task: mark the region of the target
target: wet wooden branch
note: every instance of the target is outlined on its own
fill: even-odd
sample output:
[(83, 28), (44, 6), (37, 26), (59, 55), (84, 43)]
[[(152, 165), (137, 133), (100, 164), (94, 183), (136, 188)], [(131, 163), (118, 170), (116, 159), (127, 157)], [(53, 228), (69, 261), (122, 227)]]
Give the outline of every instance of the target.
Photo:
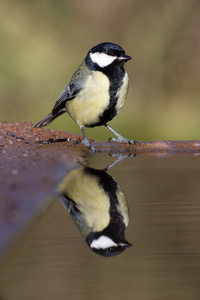
[[(82, 136), (69, 133), (59, 130), (53, 130), (37, 128), (33, 128), (32, 124), (27, 122), (13, 123), (0, 123), (0, 149), (5, 149), (14, 151), (14, 142), (22, 145), (24, 150), (29, 144), (29, 147), (43, 146), (48, 147), (49, 145), (57, 147), (57, 149), (61, 147), (67, 147), (65, 154), (67, 150), (73, 150), (74, 154), (79, 155), (88, 154), (93, 152), (81, 143)], [(91, 141), (97, 152), (104, 152), (117, 154), (136, 155), (151, 155), (158, 156), (181, 155), (199, 155), (200, 151), (200, 140), (174, 141), (167, 140), (165, 141), (139, 141), (135, 144), (127, 144), (112, 142), (101, 142)]]
[(125, 153), (128, 155), (150, 155), (162, 157), (172, 155), (200, 155), (200, 140), (174, 141), (167, 140), (165, 141), (146, 141), (142, 142), (138, 141), (136, 145), (132, 144), (123, 144), (104, 142), (98, 143), (94, 143), (94, 145), (99, 152), (104, 152), (121, 153)]

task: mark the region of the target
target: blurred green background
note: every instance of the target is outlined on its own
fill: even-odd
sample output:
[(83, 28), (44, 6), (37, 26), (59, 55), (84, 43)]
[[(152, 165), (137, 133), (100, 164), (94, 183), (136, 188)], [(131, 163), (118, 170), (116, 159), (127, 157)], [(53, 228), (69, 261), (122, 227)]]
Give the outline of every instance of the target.
[[(126, 64), (126, 69), (129, 73), (130, 85), (127, 102), (118, 116), (109, 124), (117, 131), (126, 137), (141, 140), (166, 139), (200, 139), (200, 123), (199, 119), (200, 109), (200, 0), (103, 0), (99, 1), (91, 0), (58, 1), (46, 0), (27, 1), (23, 0), (0, 0), (0, 87), (1, 91), (0, 96), (1, 105), (0, 116), (1, 121), (15, 122), (24, 120), (35, 123), (50, 112), (56, 100), (74, 72), (86, 55), (88, 50), (96, 44), (107, 41), (116, 43), (122, 46), (133, 59)], [(61, 129), (79, 134), (81, 130), (69, 116), (65, 114), (52, 123), (48, 128)], [(97, 140), (105, 140), (111, 135), (105, 127), (90, 129), (86, 129), (87, 136)]]

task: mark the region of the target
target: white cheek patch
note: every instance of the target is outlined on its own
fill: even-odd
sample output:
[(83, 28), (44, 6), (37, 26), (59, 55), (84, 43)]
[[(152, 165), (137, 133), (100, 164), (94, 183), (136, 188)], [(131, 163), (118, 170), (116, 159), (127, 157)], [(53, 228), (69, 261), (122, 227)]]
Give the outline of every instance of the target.
[(111, 56), (104, 53), (101, 53), (97, 52), (95, 53), (90, 53), (90, 55), (92, 62), (98, 64), (99, 67), (103, 67), (102, 68), (107, 66), (111, 64), (117, 57), (118, 56)]
[(92, 242), (90, 247), (92, 248), (99, 249), (105, 249), (111, 247), (116, 247), (117, 245), (113, 240), (108, 237), (104, 236), (100, 236), (100, 237)]

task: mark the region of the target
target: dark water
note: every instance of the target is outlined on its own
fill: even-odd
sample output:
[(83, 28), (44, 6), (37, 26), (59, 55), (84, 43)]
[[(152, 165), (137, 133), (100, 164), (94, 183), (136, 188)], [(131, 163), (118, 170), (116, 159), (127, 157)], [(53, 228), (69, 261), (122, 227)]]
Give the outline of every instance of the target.
[[(200, 299), (200, 161), (198, 156), (175, 156), (164, 158), (159, 158), (148, 156), (140, 156), (132, 158), (126, 158), (109, 170), (108, 174), (112, 176), (125, 194), (128, 202), (130, 217), (130, 222), (125, 232), (125, 237), (133, 245), (121, 254), (114, 257), (102, 257), (91, 251), (75, 226), (71, 218), (59, 200), (55, 199), (50, 207), (34, 223), (11, 250), (1, 267), (0, 276), (0, 299), (30, 299), (138, 299), (177, 299)], [(99, 154), (92, 157), (89, 161), (90, 166), (99, 169), (103, 168), (110, 164), (114, 159), (106, 155)]]

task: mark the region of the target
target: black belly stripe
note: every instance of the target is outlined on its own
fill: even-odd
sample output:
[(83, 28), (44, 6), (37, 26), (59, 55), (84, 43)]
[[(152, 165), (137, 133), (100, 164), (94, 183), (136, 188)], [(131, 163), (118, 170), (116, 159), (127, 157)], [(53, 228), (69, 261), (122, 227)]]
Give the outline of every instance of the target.
[(122, 79), (119, 85), (119, 82), (112, 84), (110, 84), (110, 92), (109, 90), (110, 98), (109, 104), (108, 106), (104, 111), (99, 117), (99, 122), (96, 123), (89, 126), (87, 127), (92, 127), (104, 125), (108, 122), (112, 120), (117, 114), (116, 106), (118, 101), (118, 98), (117, 93), (120, 87), (122, 86), (123, 81)]

